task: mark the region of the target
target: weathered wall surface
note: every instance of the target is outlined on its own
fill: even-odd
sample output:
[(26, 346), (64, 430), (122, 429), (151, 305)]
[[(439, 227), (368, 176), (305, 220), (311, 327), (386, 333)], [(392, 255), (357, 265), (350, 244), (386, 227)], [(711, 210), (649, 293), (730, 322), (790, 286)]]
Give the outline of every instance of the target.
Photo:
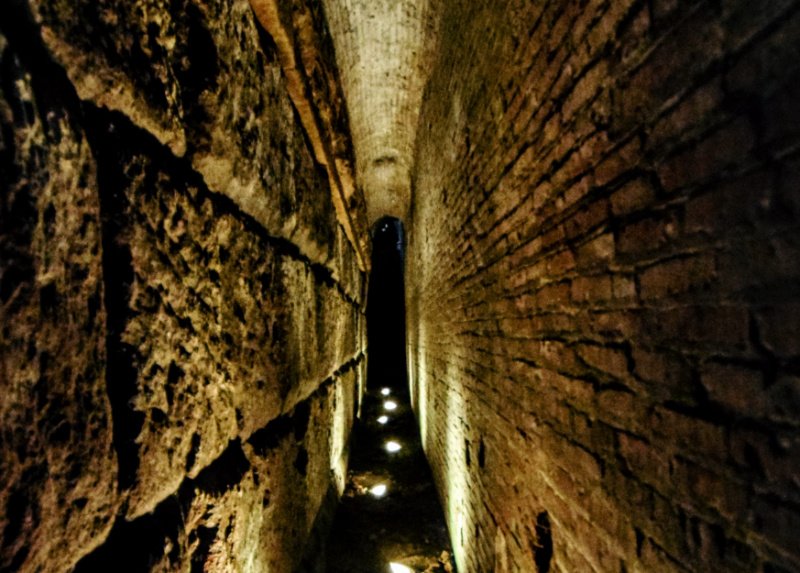
[(12, 571), (180, 570), (293, 571), (323, 505), (343, 484), (347, 439), (363, 384), (364, 353), (363, 280), (353, 248), (337, 220), (325, 171), (316, 163), (288, 97), (270, 39), (260, 35), (246, 0), (225, 2), (69, 2), (5, 3), (0, 11), (1, 219), (0, 355), (2, 456), (0, 460), (0, 569)]
[(410, 371), (424, 442), (442, 492), (460, 571), (737, 571), (782, 572), (800, 570), (796, 532), (800, 523), (800, 389), (798, 181), (800, 2), (605, 1), (481, 2), (452, 0), (445, 9), (441, 33), (442, 51), (427, 92), (420, 122), (408, 262)]

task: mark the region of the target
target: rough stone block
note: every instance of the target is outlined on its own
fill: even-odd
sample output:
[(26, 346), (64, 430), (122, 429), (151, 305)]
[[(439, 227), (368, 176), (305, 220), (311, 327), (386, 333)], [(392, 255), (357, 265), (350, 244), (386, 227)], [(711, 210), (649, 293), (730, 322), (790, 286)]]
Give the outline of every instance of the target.
[[(103, 239), (100, 222), (101, 208), (97, 192), (97, 167), (89, 143), (77, 121), (79, 114), (67, 92), (44, 94), (41, 74), (48, 70), (33, 69), (18, 45), (12, 47), (0, 33), (0, 58), (3, 62), (3, 81), (0, 90), (0, 185), (3, 198), (0, 219), (0, 375), (3, 395), (0, 405), (0, 433), (3, 447), (0, 456), (0, 568), (11, 571), (70, 570), (77, 560), (96, 546), (109, 531), (121, 501), (117, 488), (118, 459), (114, 448), (113, 420), (107, 385), (115, 382), (108, 375), (105, 342), (107, 331), (105, 270), (102, 263)], [(51, 69), (54, 90), (64, 88)]]

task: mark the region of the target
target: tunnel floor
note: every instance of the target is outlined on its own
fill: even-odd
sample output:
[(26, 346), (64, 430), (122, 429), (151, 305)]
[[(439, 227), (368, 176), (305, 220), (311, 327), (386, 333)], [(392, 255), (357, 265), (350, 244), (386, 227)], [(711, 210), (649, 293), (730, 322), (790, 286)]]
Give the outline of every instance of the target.
[[(421, 446), (417, 424), (405, 388), (391, 388), (388, 397), (381, 394), (382, 386), (374, 384), (363, 400), (362, 414), (353, 431), (347, 487), (334, 517), (326, 560), (328, 573), (371, 573), (448, 572), (455, 571), (444, 515), (435, 488), (431, 472)], [(388, 441), (394, 441), (402, 448), (393, 454), (385, 449)], [(381, 484), (386, 486), (385, 494), (379, 497), (370, 490)], [(393, 401), (398, 406), (392, 412), (383, 408), (386, 401)], [(389, 418), (384, 425), (379, 422), (381, 415)]]

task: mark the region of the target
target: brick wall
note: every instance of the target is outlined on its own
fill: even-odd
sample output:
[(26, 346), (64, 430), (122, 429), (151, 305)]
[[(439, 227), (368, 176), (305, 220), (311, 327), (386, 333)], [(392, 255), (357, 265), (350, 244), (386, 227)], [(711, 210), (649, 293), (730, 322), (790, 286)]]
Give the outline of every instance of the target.
[(800, 82), (800, 3), (793, 1), (602, 1), (482, 2), (452, 0), (444, 6), (439, 57), (424, 99), (418, 134), (408, 263), (409, 370), (423, 438), (443, 499), (460, 571), (753, 571), (772, 573), (800, 570), (796, 532), (800, 524), (800, 330), (800, 228), (800, 118), (796, 104)]
[(247, 0), (221, 2), (12, 2), (0, 8), (0, 185), (0, 273), (0, 355), (2, 456), (0, 460), (0, 567), (3, 571), (296, 570), (308, 539), (343, 486), (347, 440), (364, 381), (364, 275), (332, 203), (328, 177), (315, 157), (287, 93), (273, 45), (258, 29)]

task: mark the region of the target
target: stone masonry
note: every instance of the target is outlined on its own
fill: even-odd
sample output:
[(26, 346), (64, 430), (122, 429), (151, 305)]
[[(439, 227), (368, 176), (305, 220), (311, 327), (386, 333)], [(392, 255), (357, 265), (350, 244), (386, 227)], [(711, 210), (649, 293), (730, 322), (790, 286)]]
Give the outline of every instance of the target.
[(2, 255), (0, 370), (2, 374), (0, 485), (0, 568), (4, 571), (294, 571), (310, 536), (344, 485), (348, 436), (364, 385), (364, 274), (333, 206), (327, 177), (317, 162), (288, 97), (274, 47), (259, 28), (247, 2), (107, 2), (13, 2), (2, 5), (0, 120), (3, 195), (0, 240)]

